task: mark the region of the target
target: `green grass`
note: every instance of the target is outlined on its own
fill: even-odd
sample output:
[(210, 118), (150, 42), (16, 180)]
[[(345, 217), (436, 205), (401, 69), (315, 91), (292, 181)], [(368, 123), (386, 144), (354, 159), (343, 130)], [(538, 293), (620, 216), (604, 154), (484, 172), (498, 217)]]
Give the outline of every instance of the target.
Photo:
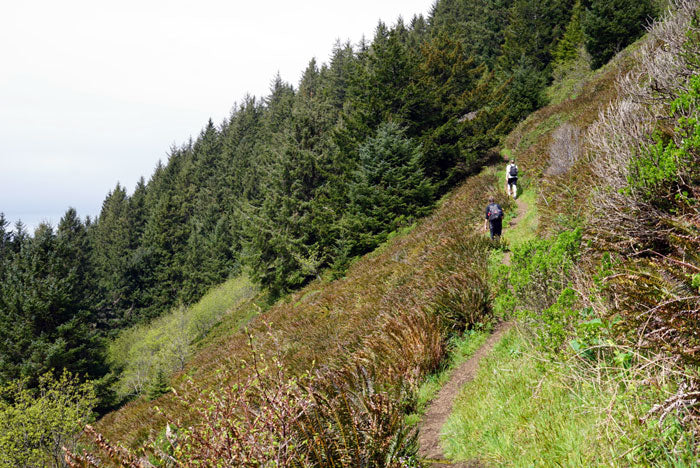
[(505, 335), (490, 355), (481, 362), (475, 379), (463, 387), (455, 402), (452, 414), (443, 428), (443, 448), (448, 458), (458, 461), (478, 459), (487, 466), (532, 467), (644, 467), (653, 466), (676, 467), (699, 467), (700, 462), (695, 452), (696, 443), (692, 432), (671, 415), (661, 424), (656, 418), (641, 422), (654, 401), (659, 401), (676, 392), (680, 382), (670, 379), (665, 385), (657, 387), (649, 384), (655, 377), (647, 359), (630, 368), (602, 368), (595, 365), (584, 365), (570, 354), (559, 355), (557, 359), (545, 358), (533, 343), (531, 336), (515, 328)]
[(492, 354), (482, 363), (475, 379), (464, 387), (455, 402), (455, 409), (443, 430), (446, 456), (456, 460), (479, 459), (488, 465), (519, 466), (606, 466), (609, 461), (609, 449), (598, 433), (600, 418), (599, 408), (604, 408), (606, 395), (594, 391), (594, 387), (583, 382), (576, 384), (558, 372), (553, 365), (542, 364), (532, 357), (534, 350), (516, 330), (510, 330), (496, 346)]
[[(510, 227), (506, 224), (504, 228), (503, 235), (504, 239), (509, 245), (513, 245), (533, 239), (537, 236), (537, 230), (539, 221), (539, 217), (537, 205), (537, 189), (533, 184), (524, 185), (524, 191), (518, 195), (519, 199), (527, 204), (527, 210), (516, 226)], [(508, 223), (510, 219), (507, 217), (505, 221)]]

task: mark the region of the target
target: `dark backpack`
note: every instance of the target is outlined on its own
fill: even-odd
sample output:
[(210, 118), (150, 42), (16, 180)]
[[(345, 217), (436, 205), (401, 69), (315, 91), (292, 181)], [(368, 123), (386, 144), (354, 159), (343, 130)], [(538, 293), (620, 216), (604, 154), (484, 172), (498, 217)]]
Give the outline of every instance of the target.
[(490, 204), (488, 208), (488, 217), (489, 221), (491, 221), (502, 218), (503, 214), (503, 210), (502, 209), (498, 204), (494, 203), (495, 204)]
[(514, 164), (512, 164), (511, 166), (510, 164), (509, 175), (512, 178), (517, 177), (518, 173), (518, 169), (516, 165)]

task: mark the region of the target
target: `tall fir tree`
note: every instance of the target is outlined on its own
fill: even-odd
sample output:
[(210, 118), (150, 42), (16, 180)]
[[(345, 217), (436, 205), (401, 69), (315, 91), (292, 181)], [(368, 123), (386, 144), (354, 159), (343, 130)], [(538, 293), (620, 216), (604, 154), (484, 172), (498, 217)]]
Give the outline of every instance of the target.
[(415, 217), (424, 214), (429, 210), (433, 194), (433, 187), (424, 175), (420, 165), (422, 154), (420, 146), (410, 138), (406, 137), (405, 132), (396, 123), (386, 123), (379, 126), (376, 136), (367, 140), (359, 149), (359, 168), (355, 173), (350, 195), (352, 205), (346, 219), (348, 236), (345, 240), (345, 257), (349, 258), (369, 251), (383, 241), (388, 233), (403, 225), (411, 223)]
[(125, 189), (118, 183), (114, 190), (110, 192), (104, 200), (100, 214), (95, 225), (90, 232), (93, 249), (93, 258), (100, 298), (96, 320), (100, 327), (105, 330), (122, 327), (129, 322), (129, 314), (132, 309), (132, 292), (130, 288), (129, 273), (129, 263), (134, 248), (131, 228), (129, 220), (129, 200)]
[(583, 24), (586, 48), (592, 57), (592, 67), (597, 68), (603, 65), (616, 53), (643, 34), (645, 26), (655, 15), (655, 9), (652, 0), (583, 0), (582, 4), (585, 9)]
[(414, 94), (422, 96), (422, 104), (414, 107), (423, 110), (413, 120), (422, 124), (420, 141), (424, 144), (422, 165), (426, 175), (430, 176), (442, 191), (452, 186), (467, 173), (473, 170), (489, 149), (496, 144), (498, 135), (503, 131), (504, 107), (498, 102), (502, 100), (502, 89), (494, 85), (493, 75), (483, 63), (479, 64), (472, 58), (467, 58), (461, 44), (441, 32), (422, 47), (422, 57), (419, 69), (420, 77), (417, 90)]

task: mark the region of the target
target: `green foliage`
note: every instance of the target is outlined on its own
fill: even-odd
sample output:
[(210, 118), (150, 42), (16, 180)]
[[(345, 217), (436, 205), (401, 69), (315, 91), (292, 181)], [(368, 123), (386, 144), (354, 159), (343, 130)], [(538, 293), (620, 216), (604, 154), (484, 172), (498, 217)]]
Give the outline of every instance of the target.
[(639, 191), (643, 197), (661, 208), (671, 209), (675, 204), (686, 205), (695, 203), (689, 196), (693, 184), (699, 177), (698, 171), (694, 169), (700, 150), (700, 121), (695, 110), (700, 101), (700, 76), (694, 76), (689, 83), (689, 90), (683, 93), (671, 103), (671, 114), (677, 116), (677, 123), (672, 135), (657, 132), (653, 136), (655, 144), (646, 147), (642, 154), (631, 161), (629, 181), (629, 191)]
[(146, 390), (146, 395), (148, 399), (152, 401), (165, 394), (171, 391), (168, 377), (165, 371), (159, 368), (156, 373), (155, 377), (149, 384)]
[(76, 216), (75, 210), (69, 209), (62, 219), (57, 233), (48, 225), (40, 225), (32, 238), (23, 240), (6, 271), (4, 280), (0, 285), (0, 383), (25, 377), (35, 384), (39, 376), (53, 369), (61, 370), (65, 368), (77, 374), (98, 378), (105, 374), (101, 342), (89, 324), (91, 320), (90, 300), (93, 296), (89, 288), (90, 265), (86, 258), (88, 254), (85, 227)]
[(592, 57), (592, 67), (597, 68), (604, 64), (618, 52), (641, 36), (648, 21), (654, 17), (655, 11), (651, 0), (585, 0), (581, 3), (585, 9), (585, 13), (582, 24), (585, 35), (585, 42), (586, 48)]
[(376, 137), (367, 140), (359, 149), (359, 167), (355, 175), (355, 180), (351, 188), (350, 198), (352, 205), (348, 219), (348, 231), (355, 234), (357, 240), (350, 243), (347, 248), (349, 257), (371, 250), (384, 240), (387, 234), (407, 224), (411, 224), (413, 219), (424, 214), (429, 210), (433, 189), (429, 181), (424, 175), (419, 163), (422, 156), (421, 148), (394, 123), (380, 125)]
[(584, 43), (584, 34), (581, 22), (582, 12), (582, 8), (580, 0), (575, 4), (568, 24), (562, 36), (559, 40), (552, 54), (554, 59), (553, 68), (559, 68), (571, 62), (577, 58), (579, 54), (579, 49)]
[(513, 249), (511, 269), (509, 279), (515, 296), (519, 298), (522, 306), (534, 311), (543, 309), (554, 303), (568, 282), (568, 275), (573, 264), (578, 255), (582, 234), (580, 228), (572, 231), (565, 231), (550, 239), (535, 239), (517, 246)]
[(513, 248), (510, 268), (491, 266), (498, 285), (498, 293), (493, 305), (497, 313), (505, 315), (514, 313), (532, 323), (538, 333), (538, 340), (543, 349), (555, 352), (560, 349), (568, 337), (572, 327), (578, 322), (578, 313), (575, 308), (577, 298), (573, 290), (568, 287), (571, 269), (578, 257), (583, 231), (577, 229), (573, 231), (565, 231), (550, 239), (535, 239), (521, 243)]
[(591, 409), (604, 405), (606, 395), (596, 392), (594, 386), (584, 382), (568, 381), (565, 374), (552, 367), (543, 369), (531, 355), (536, 351), (515, 331), (510, 331), (496, 346), (491, 356), (482, 361), (475, 380), (467, 384), (456, 399), (453, 412), (445, 427), (445, 450), (447, 455), (457, 460), (479, 459), (484, 463), (499, 465), (529, 466), (534, 463), (538, 466), (607, 466), (608, 444), (599, 437), (600, 415)]
[(179, 307), (148, 324), (142, 324), (123, 330), (109, 346), (108, 353), (108, 360), (112, 368), (119, 373), (116, 385), (116, 393), (121, 400), (145, 393), (152, 399), (168, 391), (168, 379), (170, 375), (183, 369), (187, 360), (192, 354), (195, 343), (200, 340), (229, 312), (236, 311), (236, 307), (255, 294), (256, 289), (246, 276), (231, 279), (218, 287), (213, 289), (197, 303), (190, 307)]
[[(620, 329), (645, 334), (645, 339), (691, 365), (697, 365), (697, 357), (693, 351), (698, 345), (697, 324), (686, 311), (698, 308), (698, 298), (692, 275), (696, 274), (700, 260), (698, 253), (700, 234), (696, 221), (698, 213), (698, 188), (700, 184), (700, 124), (697, 107), (700, 102), (700, 77), (695, 75), (678, 91), (674, 100), (668, 98), (664, 109), (667, 117), (658, 121), (659, 128), (651, 137), (652, 142), (641, 147), (636, 157), (629, 160), (627, 185), (622, 192), (625, 204), (619, 208), (639, 213), (640, 221), (634, 228), (615, 233), (623, 242), (651, 255), (640, 258), (628, 258), (608, 283), (611, 292), (616, 298), (614, 310), (623, 318)], [(673, 340), (661, 336), (659, 330), (673, 329)], [(654, 320), (650, 326), (643, 317), (653, 312)]]
[(509, 124), (503, 102), (503, 88), (494, 83), (494, 74), (483, 64), (466, 55), (464, 44), (441, 32), (421, 47), (421, 60), (418, 66), (418, 80), (417, 87), (422, 105), (419, 116), (413, 118), (422, 126), (423, 164), (426, 174), (430, 176), (441, 192), (450, 187), (458, 180), (475, 170), (482, 162), (489, 149), (497, 143), (498, 138)]
[(503, 41), (504, 28), (509, 24), (503, 19), (508, 17), (508, 11), (514, 0), (443, 0), (435, 3), (428, 20), (435, 30), (435, 34), (445, 33), (449, 36), (454, 38), (464, 45), (466, 55), (475, 58), (479, 63), (484, 62), (492, 69), (500, 54)]
[(103, 203), (100, 215), (90, 232), (92, 250), (92, 261), (95, 266), (96, 284), (99, 291), (99, 298), (97, 319), (100, 327), (106, 329), (122, 327), (127, 322), (126, 311), (140, 304), (138, 294), (139, 284), (138, 273), (143, 259), (134, 252), (140, 232), (131, 222), (129, 200), (125, 189), (118, 184), (114, 190), (108, 194)]
[(78, 436), (84, 425), (90, 421), (97, 400), (92, 384), (80, 382), (78, 378), (67, 371), (56, 378), (50, 374), (41, 375), (36, 389), (29, 389), (27, 379), (10, 382), (0, 388), (0, 463), (0, 467), (6, 468), (25, 467), (64, 467), (62, 446), (75, 450)]
[(699, 293), (700, 291), (700, 274), (694, 274), (692, 277), (692, 287), (698, 290)]
[(551, 78), (551, 65), (554, 46), (562, 35), (565, 26), (570, 20), (572, 2), (568, 0), (515, 0), (509, 9), (507, 26), (504, 31), (504, 41), (502, 47), (502, 54), (499, 58), (498, 66), (505, 78), (510, 80), (507, 84), (507, 95), (509, 100), (508, 115), (515, 121), (522, 120), (528, 114), (546, 103), (544, 91)]

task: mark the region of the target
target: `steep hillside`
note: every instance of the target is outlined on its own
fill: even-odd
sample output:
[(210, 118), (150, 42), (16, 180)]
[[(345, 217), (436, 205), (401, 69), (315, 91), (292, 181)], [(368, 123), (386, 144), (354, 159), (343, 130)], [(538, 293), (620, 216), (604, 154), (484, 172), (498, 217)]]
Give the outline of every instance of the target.
[[(262, 359), (279, 359), (286, 376), (300, 376), (310, 371), (321, 381), (337, 379), (339, 374), (349, 383), (348, 394), (361, 394), (340, 430), (378, 417), (361, 402), (384, 395), (396, 404), (379, 412), (411, 412), (414, 393), (424, 378), (439, 367), (447, 350), (445, 338), (468, 328), (480, 327), (493, 319), (489, 302), (496, 292), (490, 290), (487, 276), (490, 245), (481, 234), (482, 210), (490, 193), (509, 211), (515, 205), (502, 194), (502, 173), (489, 168), (481, 174), (471, 177), (453, 192), (444, 197), (432, 215), (415, 226), (398, 232), (376, 251), (353, 264), (344, 279), (315, 282), (272, 307), (250, 323), (248, 330), (220, 337), (200, 352), (174, 381), (179, 395), (167, 394), (153, 402), (137, 401), (104, 418), (97, 428), (109, 438), (135, 447), (164, 429), (167, 420), (184, 422), (195, 421), (199, 406), (194, 395), (206, 394), (233, 380), (244, 382), (255, 352)], [(534, 197), (549, 163), (547, 156), (555, 134), (569, 122), (586, 125), (594, 121), (600, 111), (616, 96), (615, 79), (635, 63), (626, 52), (583, 82), (577, 97), (540, 110), (517, 128), (506, 140), (506, 145), (517, 157), (523, 171), (522, 187), (535, 206), (544, 202)], [(396, 441), (396, 434), (411, 430), (407, 427), (401, 430), (384, 428), (383, 437)], [(405, 456), (414, 450), (409, 437), (397, 453)], [(518, 242), (524, 231), (515, 237), (506, 227), (506, 238), (512, 243)], [(494, 153), (492, 163), (498, 169), (502, 159)], [(532, 229), (534, 223), (526, 220), (523, 224)], [(187, 379), (194, 380), (194, 387), (188, 387)], [(244, 370), (240, 364), (244, 360), (248, 363)]]
[[(400, 416), (425, 407), (425, 379), (455, 347), (445, 345), (447, 337), (501, 318), (516, 318), (520, 325), (503, 339), (472, 382), (465, 387), (444, 430), (445, 452), (458, 460), (499, 465), (550, 464), (629, 466), (667, 465), (679, 460), (692, 464), (696, 458), (697, 404), (695, 354), (696, 327), (688, 319), (698, 313), (697, 279), (698, 196), (697, 96), (695, 51), (700, 42), (690, 18), (698, 3), (682, 2), (679, 13), (656, 25), (651, 35), (628, 49), (577, 87), (576, 95), (535, 112), (505, 139), (503, 154), (517, 159), (523, 173), (521, 188), (527, 210), (510, 232), (506, 226), (505, 244), (490, 244), (480, 232), (481, 211), (489, 194), (496, 194), (509, 212), (515, 206), (501, 194), (500, 158), (443, 199), (433, 215), (351, 266), (345, 279), (316, 282), (268, 310), (251, 324), (250, 335), (241, 333), (203, 350), (186, 372), (204, 394), (224, 381), (213, 377), (219, 368), (237, 369), (238, 359), (253, 360), (252, 346), (260, 359), (280, 363), (277, 378), (295, 376), (300, 387), (283, 387), (302, 410), (286, 429), (316, 450), (287, 447), (287, 456), (321, 466), (329, 460), (362, 457), (379, 466), (409, 466), (415, 451), (410, 420)], [(163, 411), (158, 417), (148, 402), (137, 403), (101, 421), (100, 429), (114, 439), (137, 442), (177, 414), (185, 423), (184, 413), (213, 400), (192, 401), (185, 391), (184, 398), (162, 397), (156, 402)], [(278, 424), (261, 428), (242, 418), (239, 428), (265, 433)], [(251, 404), (248, 395), (225, 394), (232, 405)], [(281, 388), (263, 378), (253, 384), (263, 392)], [(619, 213), (619, 224), (610, 224), (609, 209)], [(243, 371), (235, 370), (235, 379), (246, 383)], [(206, 414), (205, 425), (217, 420), (215, 415)], [(354, 431), (353, 443), (344, 438)]]
[[(252, 355), (251, 344), (258, 354), (280, 359), (289, 375), (299, 375), (309, 371), (364, 372), (378, 386), (406, 386), (408, 390), (439, 365), (445, 349), (445, 337), (449, 334), (484, 322), (488, 313), (488, 287), (486, 281), (486, 261), (489, 244), (479, 232), (482, 207), (495, 182), (494, 176), (486, 174), (473, 177), (443, 199), (433, 215), (396, 235), (380, 248), (352, 265), (343, 279), (315, 282), (298, 292), (289, 296), (249, 324), (247, 331), (221, 337), (199, 353), (176, 380), (179, 389), (187, 378), (193, 379), (197, 387), (204, 392), (218, 388), (221, 369), (227, 369), (239, 378), (247, 372), (240, 369), (242, 360), (250, 362)], [(136, 402), (103, 419), (98, 427), (110, 438), (133, 444), (141, 442), (150, 430), (162, 430), (165, 418), (189, 420), (185, 415), (194, 410), (180, 407), (172, 393), (152, 402)], [(503, 196), (498, 195), (505, 207), (510, 205)], [(166, 414), (160, 415), (155, 406)]]
[[(221, 466), (418, 467), (437, 461), (420, 457), (443, 455), (468, 466), (641, 466), (697, 463), (699, 380), (697, 369), (700, 268), (699, 159), (700, 47), (696, 0), (679, 0), (678, 11), (600, 68), (589, 70), (636, 37), (653, 3), (623, 1), (611, 11), (607, 1), (438, 1), (429, 19), (378, 27), (373, 43), (335, 48), (331, 65), (310, 64), (297, 89), (277, 79), (268, 99), (245, 101), (220, 128), (210, 122), (197, 140), (181, 148), (130, 196), (119, 186), (107, 196), (100, 220), (86, 227), (72, 211), (55, 232), (46, 225), (31, 238), (2, 240), (11, 260), (0, 262), (0, 332), (12, 354), (0, 355), (0, 370), (10, 376), (66, 361), (66, 367), (98, 377), (103, 404), (129, 403), (101, 418), (67, 456), (72, 466), (210, 466), (215, 459)], [(462, 381), (448, 383), (436, 400), (456, 402), (438, 445), (434, 426), (430, 452), (419, 452), (418, 423), (441, 385), (462, 374), (457, 366), (474, 352), (482, 364)], [(483, 232), (483, 209), (491, 195), (506, 209), (504, 238), (490, 242)], [(504, 159), (516, 158), (521, 171), (517, 204), (503, 193)], [(0, 418), (13, 413), (13, 384), (1, 381)], [(32, 341), (33, 323), (55, 310), (54, 328)], [(488, 334), (506, 320), (514, 328), (489, 340)], [(99, 346), (109, 338), (112, 344), (107, 369)], [(0, 443), (15, 443), (10, 430)], [(634, 23), (622, 34), (616, 24)], [(531, 113), (548, 98), (551, 104)]]
[[(127, 391), (121, 383), (130, 366), (119, 359), (107, 359), (110, 343), (135, 327), (142, 330), (176, 308), (192, 306), (213, 287), (243, 274), (267, 292), (273, 301), (324, 277), (340, 278), (357, 258), (379, 247), (391, 233), (406, 228), (433, 211), (438, 200), (468, 177), (482, 170), (490, 151), (520, 121), (551, 98), (559, 99), (578, 78), (568, 72), (580, 49), (588, 50), (591, 63), (605, 63), (614, 52), (643, 34), (642, 24), (656, 14), (655, 0), (619, 0), (611, 10), (605, 0), (439, 0), (427, 16), (378, 25), (372, 38), (356, 44), (336, 43), (326, 64), (312, 59), (296, 85), (275, 76), (267, 97), (245, 97), (222, 123), (207, 122), (200, 133), (185, 144), (170, 149), (167, 159), (130, 192), (119, 184), (106, 195), (98, 218), (83, 220), (69, 208), (57, 228), (43, 224), (31, 235), (18, 225), (12, 232), (0, 213), (0, 385), (36, 387), (42, 375), (69, 371), (94, 384), (100, 402), (96, 412), (103, 414), (149, 388), (161, 391), (172, 365), (164, 363)], [(562, 73), (571, 79), (548, 93), (547, 86)]]
[[(473, 381), (457, 396), (453, 414), (443, 429), (443, 448), (450, 458), (500, 466), (696, 466), (698, 425), (697, 318), (700, 308), (698, 281), (700, 228), (697, 201), (700, 187), (697, 102), (698, 56), (700, 37), (697, 24), (698, 1), (678, 2), (678, 12), (655, 24), (649, 35), (607, 66), (622, 68), (613, 86), (601, 76), (592, 79), (594, 94), (580, 93), (578, 97), (534, 113), (507, 138), (508, 153), (535, 170), (529, 187), (536, 192), (539, 239), (509, 238), (512, 260), (508, 269), (492, 261), (496, 313), (518, 317), (519, 326), (501, 341)], [(604, 100), (592, 103), (598, 93)]]

